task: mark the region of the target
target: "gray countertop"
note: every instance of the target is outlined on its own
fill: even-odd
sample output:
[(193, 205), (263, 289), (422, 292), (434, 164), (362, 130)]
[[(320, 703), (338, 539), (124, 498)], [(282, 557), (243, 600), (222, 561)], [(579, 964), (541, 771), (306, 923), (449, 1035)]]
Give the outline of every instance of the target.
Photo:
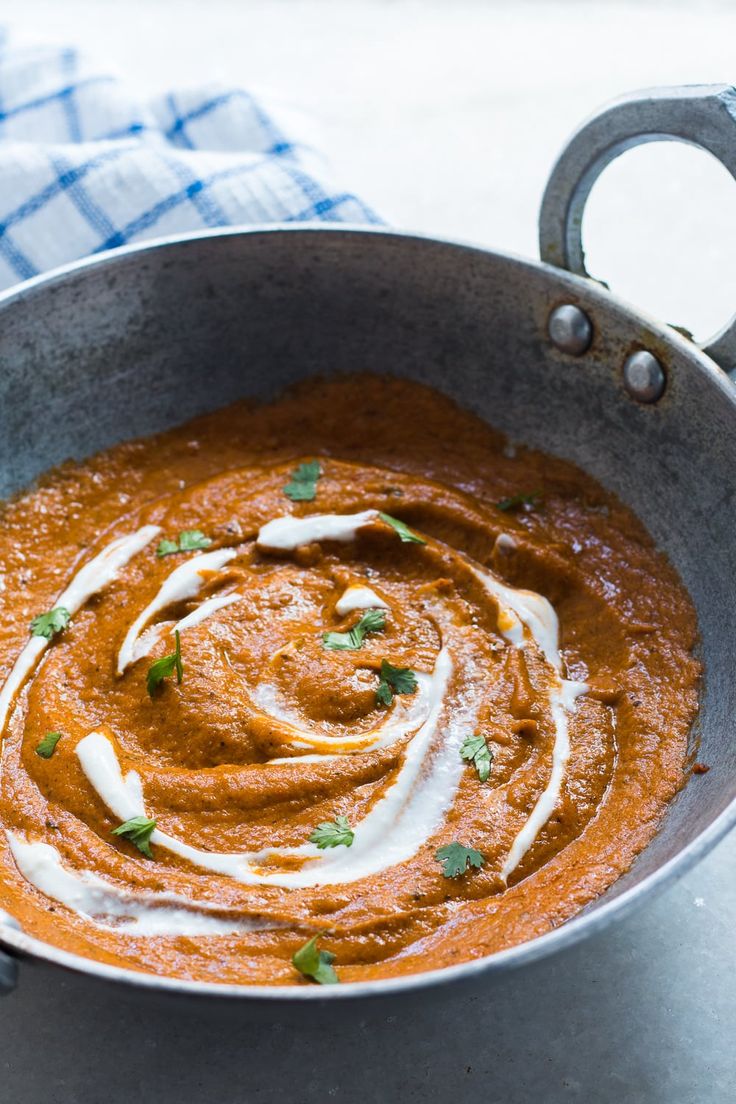
[[(0, 1101), (4, 1104), (134, 1104), (351, 1101), (534, 1104), (731, 1104), (736, 1098), (736, 840), (731, 837), (673, 888), (606, 933), (557, 958), (495, 981), (473, 994), (445, 992), (421, 1006), (347, 1016), (339, 1030), (315, 1023), (252, 1023), (234, 1006), (138, 1004), (129, 994), (23, 964), (18, 991), (0, 1001)], [(150, 89), (211, 79), (270, 85), (320, 118), (325, 143), (347, 182), (397, 224), (533, 255), (537, 204), (553, 157), (572, 128), (604, 100), (620, 92), (657, 83), (735, 80), (736, 6), (731, 3), (630, 2), (435, 0), (190, 0), (6, 0), (2, 14), (28, 35), (62, 37), (87, 47)], [(647, 147), (609, 169), (591, 208), (592, 255), (600, 273), (631, 300), (707, 335), (736, 304), (736, 190), (716, 164), (687, 150)]]
[(324, 1104), (329, 1100), (363, 1104), (421, 1101), (496, 1104), (732, 1104), (736, 1096), (736, 986), (736, 941), (734, 937), (736, 840), (733, 836), (677, 884), (612, 929), (561, 955), (468, 992), (427, 994), (419, 1008), (399, 1002), (394, 1008), (346, 1012), (339, 1029), (319, 1020), (254, 1022), (234, 1005), (158, 1003), (73, 976), (22, 964), (18, 989), (0, 1003), (0, 1099), (8, 1104), (181, 1104), (215, 1101), (219, 1104)]

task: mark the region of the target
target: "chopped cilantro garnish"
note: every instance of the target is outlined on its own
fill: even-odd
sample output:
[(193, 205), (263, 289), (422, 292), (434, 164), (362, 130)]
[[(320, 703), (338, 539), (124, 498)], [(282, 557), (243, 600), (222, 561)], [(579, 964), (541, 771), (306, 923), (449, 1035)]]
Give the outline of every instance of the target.
[(291, 481), (283, 487), (284, 494), (292, 501), (313, 501), (316, 496), (316, 484), (322, 473), (318, 460), (301, 464), (290, 472)]
[(541, 490), (528, 493), (519, 493), (496, 503), (497, 508), (502, 511), (507, 512), (512, 511), (523, 505), (532, 505), (543, 496)]
[(469, 866), (479, 869), (485, 861), (481, 853), (471, 847), (467, 847), (457, 842), (453, 842), (439, 848), (436, 852), (436, 858), (443, 866), (443, 875), (448, 878), (454, 878), (463, 875), (467, 870)]
[(463, 759), (473, 763), (476, 769), (479, 780), (484, 783), (489, 777), (493, 754), (484, 736), (467, 736), (460, 749), (460, 754)]
[(59, 732), (48, 732), (39, 743), (35, 750), (37, 755), (44, 759), (50, 759), (55, 751), (56, 746), (60, 739), (62, 734)]
[(147, 687), (149, 695), (153, 697), (156, 690), (165, 678), (169, 678), (176, 672), (177, 683), (181, 684), (183, 677), (183, 666), (181, 656), (180, 633), (176, 629), (174, 633), (176, 643), (174, 652), (155, 661), (150, 667), (147, 674)]
[(202, 550), (212, 545), (212, 540), (197, 529), (181, 531), (176, 541), (165, 539), (160, 541), (157, 547), (156, 554), (159, 558), (175, 553)]
[(379, 684), (376, 693), (377, 704), (388, 706), (392, 703), (394, 694), (410, 694), (415, 692), (417, 688), (417, 679), (415, 673), (409, 668), (395, 667), (384, 659), (381, 664)]
[(136, 848), (148, 858), (153, 858), (150, 846), (150, 838), (156, 827), (156, 821), (140, 815), (128, 820), (116, 828), (112, 830), (112, 834), (126, 838), (132, 842)]
[(379, 512), (379, 518), (394, 529), (403, 543), (413, 543), (426, 544), (426, 540), (411, 529), (402, 521), (382, 512)]
[(317, 941), (320, 935), (316, 935), (293, 954), (292, 964), (303, 976), (321, 984), (334, 984), (339, 983), (339, 979), (332, 965), (336, 956), (330, 952), (317, 950)]
[(354, 839), (354, 834), (345, 816), (338, 815), (333, 822), (323, 822), (313, 831), (309, 838), (310, 842), (314, 843), (320, 849), (342, 846), (350, 847)]
[(65, 607), (59, 606), (45, 613), (38, 615), (31, 621), (30, 628), (32, 635), (42, 637), (50, 641), (54, 636), (64, 630), (70, 622), (71, 614)]
[(178, 540), (162, 539), (157, 546), (156, 553), (157, 557), (161, 558), (165, 556), (179, 552), (179, 547)]
[(382, 631), (385, 627), (386, 614), (384, 610), (378, 609), (371, 609), (365, 613), (354, 627), (347, 632), (327, 632), (323, 634), (323, 648), (333, 650), (356, 650), (360, 649), (367, 634)]

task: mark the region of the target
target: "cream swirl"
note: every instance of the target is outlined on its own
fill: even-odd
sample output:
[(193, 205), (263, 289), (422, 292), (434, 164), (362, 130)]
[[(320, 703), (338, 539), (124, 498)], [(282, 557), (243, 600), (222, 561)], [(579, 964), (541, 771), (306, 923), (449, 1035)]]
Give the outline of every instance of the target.
[[(261, 848), (240, 854), (200, 849), (156, 828), (150, 840), (195, 866), (251, 884), (272, 884), (290, 888), (357, 881), (411, 858), (436, 831), (454, 797), (463, 766), (458, 752), (464, 736), (476, 728), (486, 674), (475, 656), (461, 645), (463, 635), (451, 610), (437, 592), (427, 612), (442, 641), (431, 673), (416, 672), (417, 692), (409, 698), (398, 698), (389, 718), (357, 735), (332, 735), (315, 731), (284, 705), (278, 686), (261, 680), (251, 689), (251, 705), (278, 726), (279, 740), (290, 749), (315, 751), (311, 761), (384, 748), (407, 737), (399, 770), (373, 808), (355, 826), (352, 847), (326, 856), (310, 843), (288, 848)], [(562, 679), (557, 618), (551, 605), (539, 594), (506, 586), (491, 572), (439, 542), (429, 542), (438, 546), (442, 555), (461, 564), (497, 602), (499, 630), (514, 648), (536, 647), (549, 669), (548, 699), (555, 732), (549, 781), (515, 839), (500, 872), (504, 880), (515, 870), (552, 813), (560, 794), (570, 750), (566, 717), (587, 686)], [(193, 557), (172, 570), (154, 596), (133, 620), (118, 654), (117, 671), (120, 676), (175, 630), (190, 629), (244, 598), (239, 592), (205, 598), (183, 617), (150, 625), (155, 616), (200, 596), (206, 581), (238, 558), (237, 549), (224, 548)], [(120, 822), (148, 814), (139, 777), (133, 769), (123, 776), (114, 746), (103, 732), (93, 731), (76, 744), (76, 753), (89, 783)], [(260, 528), (257, 545), (285, 555), (313, 542), (354, 541), (361, 529), (379, 522), (377, 510), (354, 514), (275, 518)], [(63, 595), (88, 595), (103, 586), (158, 530), (150, 525), (129, 538), (115, 540), (77, 574)], [(361, 601), (349, 610), (364, 608), (369, 601), (390, 608), (367, 587), (353, 586)], [(463, 689), (455, 691), (452, 710), (448, 709), (453, 671), (461, 663)], [(301, 870), (272, 870), (282, 860), (301, 860)], [(113, 564), (101, 578), (92, 569), (95, 564)], [(19, 681), (15, 668), (9, 680), (11, 687)], [(87, 579), (96, 579), (101, 586), (91, 590)], [(31, 673), (20, 657), (20, 673)]]

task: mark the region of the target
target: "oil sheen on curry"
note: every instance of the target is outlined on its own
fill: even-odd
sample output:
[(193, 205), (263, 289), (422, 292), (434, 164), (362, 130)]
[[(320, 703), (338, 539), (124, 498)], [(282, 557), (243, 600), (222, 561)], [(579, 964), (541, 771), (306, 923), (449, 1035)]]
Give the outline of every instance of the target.
[(0, 903), (30, 934), (80, 955), (144, 971), (206, 981), (283, 985), (364, 981), (453, 965), (513, 946), (561, 925), (611, 884), (650, 840), (669, 801), (686, 779), (688, 734), (697, 706), (696, 622), (692, 604), (672, 568), (628, 509), (572, 465), (511, 444), (447, 398), (415, 384), (369, 376), (306, 384), (271, 405), (240, 404), (151, 439), (120, 445), (81, 464), (66, 463), (4, 508), (0, 539), (0, 720), (3, 740), (0, 800)]

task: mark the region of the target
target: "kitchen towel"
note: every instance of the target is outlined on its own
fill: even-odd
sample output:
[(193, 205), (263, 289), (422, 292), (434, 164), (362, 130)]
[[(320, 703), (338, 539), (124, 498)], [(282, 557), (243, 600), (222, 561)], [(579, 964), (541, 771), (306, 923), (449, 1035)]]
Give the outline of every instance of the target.
[(0, 40), (0, 289), (82, 256), (163, 235), (226, 225), (317, 220), (377, 223), (377, 216), (356, 196), (330, 184), (325, 164), (316, 150), (293, 135), (287, 118), (268, 108), (245, 89), (215, 85), (172, 91), (148, 100), (140, 98), (121, 79), (101, 70), (75, 48), (35, 46), (16, 47), (3, 36)]

